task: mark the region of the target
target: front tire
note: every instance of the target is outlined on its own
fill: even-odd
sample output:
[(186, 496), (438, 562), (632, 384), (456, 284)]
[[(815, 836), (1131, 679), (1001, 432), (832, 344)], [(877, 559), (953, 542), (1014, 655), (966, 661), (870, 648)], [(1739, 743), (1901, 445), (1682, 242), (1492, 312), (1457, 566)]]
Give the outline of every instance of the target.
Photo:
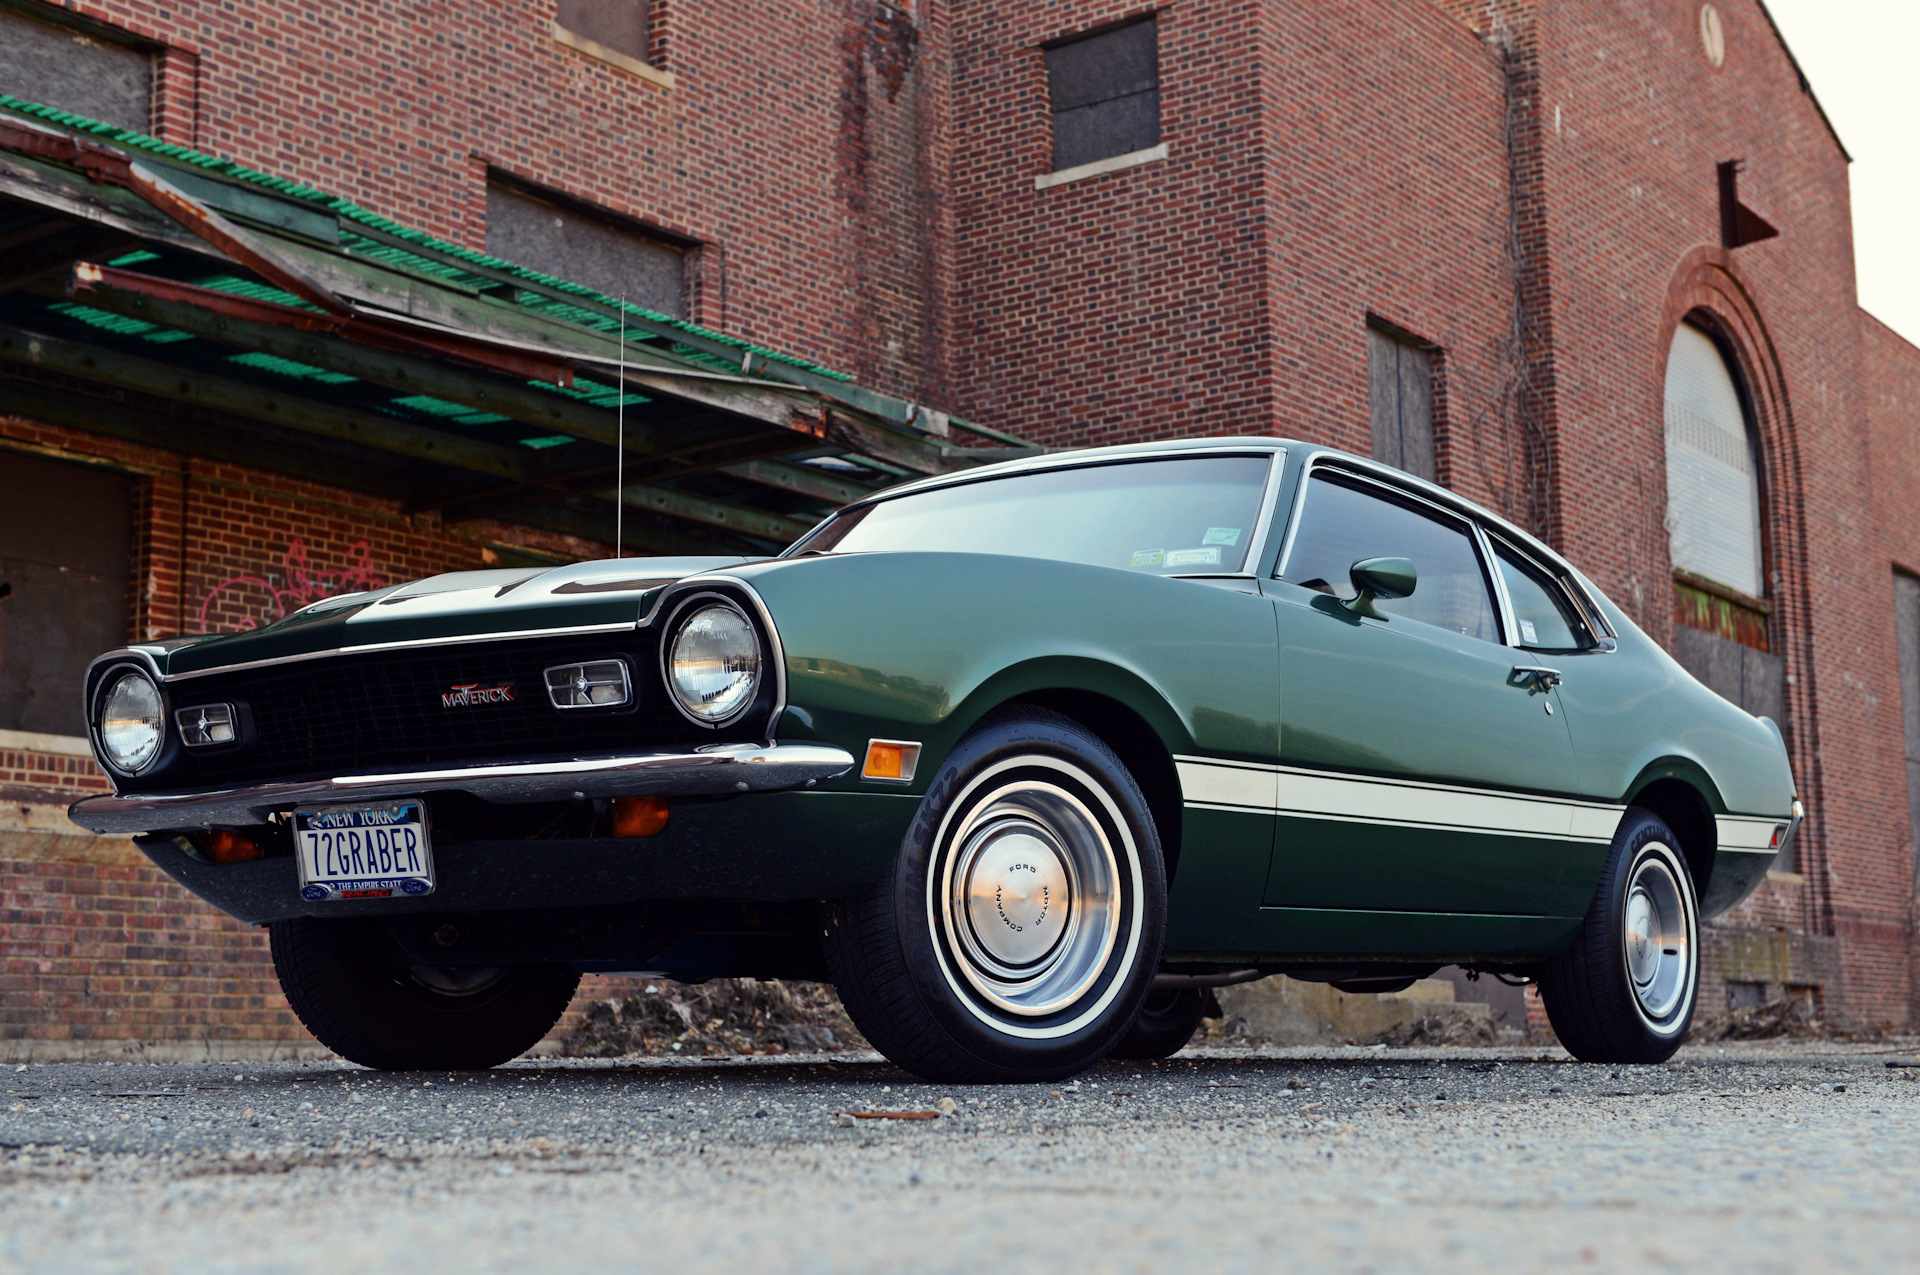
[(414, 962), (376, 920), (301, 918), (271, 924), (270, 947), (279, 981), (296, 1016), (320, 1042), (348, 1061), (381, 1070), (483, 1070), (515, 1058), (539, 1042), (564, 1013), (578, 986), (580, 974), (562, 965), (517, 965), (486, 969), (431, 967)]
[(930, 1080), (961, 1083), (1039, 1082), (1070, 1076), (1103, 1058), (1133, 1022), (1158, 966), (1164, 930), (1166, 887), (1159, 837), (1143, 794), (1117, 755), (1091, 732), (1059, 714), (1034, 710), (989, 720), (960, 743), (934, 778), (888, 876), (865, 897), (829, 906), (824, 946), (828, 967), (855, 1026), (893, 1063)]
[(1697, 999), (1699, 967), (1698, 907), (1693, 882), (1678, 839), (1657, 815), (1638, 808), (1629, 810), (1617, 833), (1597, 890), (1573, 947), (1545, 963), (1538, 978), (1541, 996), (1556, 1035), (1567, 1051), (1586, 1062), (1639, 1064), (1664, 1062), (1677, 1051), (1688, 1035)]

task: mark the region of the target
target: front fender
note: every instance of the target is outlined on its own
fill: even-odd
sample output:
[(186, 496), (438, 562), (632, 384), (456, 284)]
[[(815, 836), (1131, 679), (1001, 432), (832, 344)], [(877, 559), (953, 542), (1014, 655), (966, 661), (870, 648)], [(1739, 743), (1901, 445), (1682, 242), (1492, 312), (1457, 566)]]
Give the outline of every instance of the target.
[[(920, 791), (966, 730), (997, 705), (1034, 692), (1064, 689), (1096, 693), (1123, 704), (1147, 721), (1166, 749), (1274, 761), (1279, 737), (1279, 684), (1272, 603), (1256, 594), (1197, 582), (1047, 560), (966, 554), (901, 553), (811, 557), (760, 564), (737, 572), (759, 592), (780, 633), (787, 659), (788, 707), (779, 734), (836, 743), (860, 758), (870, 738), (916, 739), (924, 747), (912, 791)], [(866, 787), (855, 773), (836, 784)]]

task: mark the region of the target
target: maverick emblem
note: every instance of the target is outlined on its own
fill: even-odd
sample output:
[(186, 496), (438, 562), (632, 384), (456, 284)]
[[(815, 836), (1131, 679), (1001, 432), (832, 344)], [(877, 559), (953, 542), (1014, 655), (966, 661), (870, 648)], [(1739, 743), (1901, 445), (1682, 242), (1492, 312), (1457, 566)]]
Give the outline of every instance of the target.
[(486, 687), (474, 683), (456, 685), (441, 694), (443, 708), (476, 707), (491, 704), (514, 702), (511, 684)]

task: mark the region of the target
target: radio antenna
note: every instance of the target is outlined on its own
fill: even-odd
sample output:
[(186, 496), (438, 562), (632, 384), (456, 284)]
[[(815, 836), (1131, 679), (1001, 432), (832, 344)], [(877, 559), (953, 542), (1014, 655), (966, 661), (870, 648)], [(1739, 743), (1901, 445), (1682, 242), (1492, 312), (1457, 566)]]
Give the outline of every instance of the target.
[(619, 369), (617, 411), (616, 478), (616, 559), (623, 557), (624, 485), (624, 410), (626, 393), (625, 382), (624, 343), (626, 298), (623, 293), (621, 302), (618, 363)]

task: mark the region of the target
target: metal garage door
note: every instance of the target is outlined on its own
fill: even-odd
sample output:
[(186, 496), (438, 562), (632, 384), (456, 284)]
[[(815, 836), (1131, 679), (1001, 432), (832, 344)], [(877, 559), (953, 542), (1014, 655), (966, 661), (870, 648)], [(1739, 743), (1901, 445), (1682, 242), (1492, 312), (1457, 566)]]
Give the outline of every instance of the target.
[(85, 734), (80, 702), (81, 677), (93, 656), (127, 641), (132, 480), (119, 473), (0, 451), (0, 586), (11, 586), (0, 606), (0, 729), (71, 735)]

